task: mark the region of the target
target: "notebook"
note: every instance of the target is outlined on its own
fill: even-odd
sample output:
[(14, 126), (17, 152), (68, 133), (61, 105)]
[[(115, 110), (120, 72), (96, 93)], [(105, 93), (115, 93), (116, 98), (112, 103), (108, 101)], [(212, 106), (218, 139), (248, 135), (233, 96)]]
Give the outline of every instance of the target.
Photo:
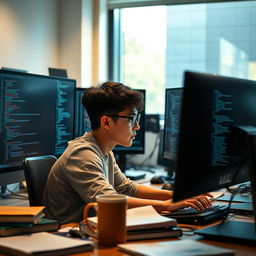
[(256, 243), (256, 228), (255, 223), (246, 222), (234, 221), (229, 221), (224, 223), (207, 228), (198, 230), (195, 231), (195, 233), (206, 237), (207, 239), (220, 240), (226, 241), (230, 242), (230, 241), (238, 243), (255, 245)]

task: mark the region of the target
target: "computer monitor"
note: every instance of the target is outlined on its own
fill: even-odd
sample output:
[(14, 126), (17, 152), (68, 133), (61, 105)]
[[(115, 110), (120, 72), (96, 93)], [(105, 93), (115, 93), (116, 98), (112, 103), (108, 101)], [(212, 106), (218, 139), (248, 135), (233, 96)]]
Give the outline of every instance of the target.
[(1, 185), (17, 182), (24, 178), (24, 175), (18, 176), (15, 175), (23, 173), (22, 166), (22, 160), (27, 157), (32, 156), (52, 154), (58, 157), (65, 149), (68, 141), (74, 138), (74, 100), (76, 81), (71, 79), (59, 78), (39, 75), (26, 73), (14, 72), (0, 70), (0, 149), (0, 175)]
[(159, 149), (158, 160), (158, 164), (166, 167), (169, 179), (174, 176), (176, 167), (177, 147), (178, 134), (179, 128), (180, 111), (182, 96), (182, 88), (166, 88), (165, 93), (165, 107), (164, 124), (164, 128), (162, 132), (161, 130), (160, 137)]
[[(252, 197), (254, 208), (254, 219), (256, 219), (256, 199), (255, 182), (256, 164), (255, 159), (256, 153), (256, 81), (192, 72), (185, 72), (183, 95), (178, 142), (178, 149), (173, 201), (175, 202), (181, 200), (207, 192), (213, 191), (247, 181), (251, 181), (252, 187)], [(256, 224), (240, 221), (228, 221), (215, 226), (200, 230), (195, 233), (208, 237), (211, 239), (232, 240), (243, 243), (251, 243), (255, 244), (256, 238)], [(239, 231), (238, 236), (235, 231)]]
[(85, 109), (82, 104), (82, 97), (86, 89), (87, 88), (76, 88), (75, 108), (75, 137), (77, 137), (81, 136), (86, 132), (91, 131), (91, 125), (89, 117), (86, 110)]
[(256, 124), (256, 81), (192, 72), (185, 72), (180, 121), (178, 141), (178, 149), (176, 169), (174, 197), (174, 201), (181, 200), (207, 192), (216, 190), (249, 180), (248, 162), (239, 143), (232, 128), (238, 125), (252, 125)]
[(54, 68), (49, 67), (48, 70), (50, 76), (61, 77), (66, 78), (68, 77), (67, 72), (67, 70), (66, 69)]
[(14, 68), (5, 67), (1, 67), (2, 70), (8, 71), (19, 72), (23, 72), (24, 73), (25, 72), (26, 74), (27, 70)]

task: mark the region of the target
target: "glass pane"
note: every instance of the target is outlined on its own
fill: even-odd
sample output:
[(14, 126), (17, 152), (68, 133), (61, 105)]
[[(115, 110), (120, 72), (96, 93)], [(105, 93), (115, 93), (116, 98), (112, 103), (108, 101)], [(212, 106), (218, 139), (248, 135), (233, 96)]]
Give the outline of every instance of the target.
[(256, 79), (256, 1), (242, 1), (240, 2), (232, 2), (199, 4), (160, 6), (131, 8), (122, 9), (121, 15), (122, 43), (121, 76), (124, 83), (136, 88), (143, 88), (147, 90), (147, 104), (146, 109), (147, 113), (163, 113), (164, 101), (164, 87), (181, 87), (183, 83), (183, 76), (184, 70), (213, 73), (241, 78)]
[(122, 72), (121, 76), (124, 83), (134, 88), (142, 89), (146, 89), (146, 101), (147, 99), (146, 110), (147, 113), (163, 113), (164, 109), (163, 103), (165, 83), (165, 63), (166, 41), (166, 6), (158, 6), (156, 7), (148, 7), (130, 8), (122, 9), (121, 15), (122, 41), (121, 68)]

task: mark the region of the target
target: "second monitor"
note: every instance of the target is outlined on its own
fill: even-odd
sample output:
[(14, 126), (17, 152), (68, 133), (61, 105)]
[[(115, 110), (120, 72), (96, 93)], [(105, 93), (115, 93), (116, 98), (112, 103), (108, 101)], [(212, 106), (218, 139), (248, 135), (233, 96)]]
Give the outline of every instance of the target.
[(160, 136), (160, 140), (158, 158), (157, 163), (162, 166), (166, 168), (168, 176), (171, 179), (175, 175), (176, 163), (177, 146), (179, 126), (180, 110), (182, 94), (182, 88), (166, 88), (165, 95), (165, 107), (164, 124), (164, 128), (162, 132), (161, 130)]

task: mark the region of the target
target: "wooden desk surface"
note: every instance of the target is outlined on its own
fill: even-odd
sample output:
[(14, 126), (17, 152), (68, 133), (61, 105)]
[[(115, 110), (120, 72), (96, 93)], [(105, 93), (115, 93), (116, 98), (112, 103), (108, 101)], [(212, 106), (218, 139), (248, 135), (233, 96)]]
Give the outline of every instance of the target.
[[(132, 241), (129, 243), (134, 243), (134, 242), (138, 243), (153, 242), (168, 241), (172, 241), (180, 239), (186, 239), (199, 240), (199, 241), (207, 244), (221, 247), (234, 250), (236, 256), (256, 256), (256, 245), (254, 246), (245, 245), (232, 243), (224, 242), (214, 241), (203, 239), (203, 237), (198, 235), (184, 235), (180, 238), (168, 238), (153, 240)], [(76, 254), (71, 254), (74, 255), (95, 256), (122, 256), (131, 255), (120, 251), (117, 247), (105, 248), (98, 248), (97, 244), (96, 242), (96, 247), (94, 251), (92, 251)], [(191, 226), (190, 224), (190, 227), (201, 228), (197, 226)], [(65, 227), (70, 226), (70, 224), (62, 226)], [(207, 225), (209, 226), (213, 225), (212, 223), (211, 225)]]
[[(229, 243), (225, 243), (206, 240), (201, 240), (199, 241), (208, 244), (230, 249), (235, 250), (235, 255), (238, 256), (256, 256), (256, 247), (254, 246), (248, 246)], [(71, 254), (74, 255), (95, 256), (122, 256), (129, 255), (129, 254), (121, 252), (117, 247), (107, 248), (97, 248), (97, 245), (95, 251), (91, 251), (77, 254)], [(178, 239), (163, 239), (159, 240), (147, 240), (147, 242), (153, 242), (177, 240)], [(181, 239), (189, 239), (198, 240), (200, 236), (187, 237), (185, 236)], [(144, 241), (137, 241), (135, 242), (142, 243), (146, 241)]]
[[(230, 249), (235, 250), (235, 255), (238, 256), (256, 256), (256, 247), (254, 246), (248, 246), (236, 244), (219, 242), (212, 241), (206, 240), (201, 240), (199, 241), (208, 244)], [(82, 253), (74, 254), (71, 255), (82, 256), (122, 256), (131, 255), (120, 251), (117, 247), (105, 248), (97, 248), (97, 244), (95, 250)], [(169, 239), (149, 240), (147, 240), (147, 242), (171, 241), (177, 240), (178, 239), (171, 238)], [(183, 236), (182, 239), (191, 239), (196, 240), (200, 239), (200, 237), (195, 235), (196, 236)], [(144, 241), (137, 241), (135, 242), (141, 243), (146, 242)], [(7, 255), (1, 254), (0, 255), (1, 256), (5, 256)]]
[[(204, 243), (221, 247), (235, 250), (235, 255), (238, 256), (256, 256), (256, 245), (254, 246), (250, 246), (239, 244), (224, 242), (206, 240), (202, 237), (198, 235), (183, 235), (181, 239), (188, 239), (199, 240)], [(76, 254), (71, 254), (74, 255), (95, 256), (122, 256), (129, 255), (129, 254), (121, 252), (117, 247), (107, 248), (97, 248), (97, 243), (94, 251), (92, 251)], [(28, 205), (28, 201), (24, 200), (23, 201), (22, 199), (20, 204), (15, 203), (10, 203), (9, 200), (3, 199), (5, 200), (0, 200), (0, 204), (7, 205)], [(173, 241), (178, 239), (176, 238), (167, 238), (163, 239), (153, 240), (148, 240), (136, 241), (137, 243), (150, 242), (169, 241)], [(64, 227), (68, 226), (72, 226), (75, 224), (69, 224), (67, 225), (62, 226)], [(158, 187), (161, 185), (154, 185), (152, 186)], [(197, 226), (193, 226), (191, 227), (199, 228), (201, 228)], [(0, 254), (0, 256), (5, 256), (7, 255)], [(217, 224), (218, 222), (214, 223)]]
[[(235, 250), (235, 255), (238, 256), (256, 256), (256, 247), (254, 246), (248, 246), (235, 244), (229, 243), (224, 243), (211, 241), (205, 240), (201, 240), (199, 241), (208, 244), (230, 249)], [(111, 248), (97, 248), (93, 251), (86, 252), (77, 254), (72, 254), (74, 255), (95, 256), (120, 256), (131, 255), (120, 251), (117, 247), (113, 247)], [(147, 242), (153, 242), (177, 240), (178, 239), (163, 239), (159, 240), (147, 240)], [(192, 237), (185, 237), (181, 239), (192, 239)], [(197, 240), (199, 237), (194, 236), (196, 237), (193, 237), (193, 240)], [(141, 242), (142, 243), (146, 241), (135, 241), (137, 242)]]

